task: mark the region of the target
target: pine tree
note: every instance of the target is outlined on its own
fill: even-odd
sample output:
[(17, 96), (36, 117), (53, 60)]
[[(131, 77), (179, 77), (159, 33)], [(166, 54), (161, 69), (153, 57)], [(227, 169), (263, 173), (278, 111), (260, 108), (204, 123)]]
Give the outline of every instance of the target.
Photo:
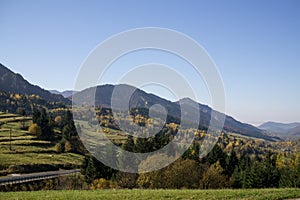
[[(119, 157), (119, 163), (123, 169), (128, 170), (126, 171), (133, 170), (137, 170), (137, 168), (135, 169), (133, 169), (133, 166), (136, 166), (136, 159), (135, 154), (130, 154), (123, 152)], [(133, 153), (135, 149), (135, 144), (132, 136), (130, 135), (129, 135), (126, 141), (122, 146), (122, 148), (126, 151), (131, 152)]]
[(241, 172), (238, 166), (236, 166), (232, 175), (232, 181), (231, 186), (234, 188), (242, 188), (243, 174), (243, 172)]
[(233, 148), (229, 156), (227, 156), (226, 161), (226, 166), (224, 170), (224, 172), (227, 177), (231, 177), (235, 169), (238, 165), (239, 160), (238, 159), (234, 150)]
[(68, 110), (64, 116), (63, 124), (64, 124), (63, 126), (62, 135), (66, 140), (70, 140), (72, 137), (77, 136), (77, 133), (75, 125), (73, 120), (72, 113)]
[(207, 160), (209, 163), (211, 165), (217, 162), (218, 160), (220, 163), (220, 164), (222, 167), (224, 169), (226, 165), (226, 156), (222, 149), (221, 148), (217, 143), (209, 154), (208, 153)]
[(50, 117), (47, 113), (45, 108), (41, 108), (39, 112), (39, 110), (35, 110), (33, 113), (33, 123), (36, 123), (40, 128), (41, 126), (41, 133), (40, 138), (48, 140), (52, 138), (53, 134), (52, 127), (50, 125)]
[(135, 148), (134, 143), (133, 136), (129, 135), (127, 138), (126, 142), (122, 145), (122, 148), (127, 151), (133, 152), (134, 150), (134, 146)]
[(97, 174), (96, 168), (94, 164), (94, 161), (92, 156), (85, 156), (84, 160), (83, 161), (82, 168), (82, 172), (84, 175), (85, 181), (88, 183), (92, 183), (95, 178), (96, 178)]

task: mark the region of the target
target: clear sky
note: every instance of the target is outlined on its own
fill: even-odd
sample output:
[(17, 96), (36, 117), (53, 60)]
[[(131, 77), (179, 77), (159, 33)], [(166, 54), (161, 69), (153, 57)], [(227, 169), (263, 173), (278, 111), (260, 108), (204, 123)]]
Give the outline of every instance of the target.
[[(174, 29), (190, 36), (205, 48), (216, 64), (224, 82), (226, 93), (227, 113), (239, 120), (255, 124), (267, 121), (289, 122), (300, 121), (300, 24), (300, 1), (295, 0), (267, 1), (211, 1), (204, 1), (198, 0), (192, 1), (132, 0), (118, 1), (58, 1), (54, 0), (44, 1), (28, 1), (0, 0), (0, 62), (12, 70), (21, 74), (29, 81), (46, 89), (55, 89), (59, 90), (72, 89), (81, 64), (92, 50), (101, 42), (110, 36), (129, 29), (143, 27), (160, 27)], [(211, 104), (208, 100), (204, 97), (201, 103)]]

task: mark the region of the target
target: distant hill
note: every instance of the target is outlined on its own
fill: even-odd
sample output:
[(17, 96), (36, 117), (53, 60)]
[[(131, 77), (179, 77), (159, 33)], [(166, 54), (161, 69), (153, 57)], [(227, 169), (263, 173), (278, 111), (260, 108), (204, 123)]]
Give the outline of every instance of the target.
[(1, 64), (0, 65), (0, 91), (8, 93), (12, 93), (23, 94), (31, 95), (33, 94), (37, 95), (43, 99), (49, 101), (59, 103), (57, 102), (68, 104), (72, 103), (71, 102), (70, 100), (63, 97), (62, 95), (58, 94), (53, 94), (46, 90), (41, 88), (41, 87), (34, 85), (33, 85), (26, 80), (19, 74), (13, 72), (6, 67)]
[(49, 92), (51, 92), (53, 94), (57, 94), (61, 95), (66, 98), (68, 98), (72, 96), (72, 95), (76, 93), (76, 91), (70, 90), (66, 90), (62, 92), (55, 90), (49, 90)]
[[(180, 101), (174, 102), (167, 100), (153, 94), (147, 93), (141, 90), (128, 85), (117, 85), (124, 95), (128, 94), (131, 90), (135, 90), (130, 100), (130, 108), (143, 108), (148, 109), (155, 104), (159, 104), (166, 108), (169, 117), (176, 122), (180, 122), (181, 111), (179, 103), (187, 105), (189, 116), (197, 116), (197, 113), (194, 113), (196, 109), (194, 108), (199, 107), (200, 117), (200, 129), (207, 129), (209, 125), (211, 117), (212, 110), (209, 106), (198, 103), (188, 98), (181, 99)], [(75, 100), (78, 105), (93, 105), (111, 108), (111, 100), (113, 91), (116, 86), (112, 85), (104, 85), (86, 89), (75, 94), (73, 100)], [(264, 131), (251, 125), (240, 122), (236, 120), (232, 117), (226, 115), (224, 127), (224, 130), (228, 132), (232, 132), (246, 136), (252, 137), (259, 138), (272, 141), (281, 140), (277, 137), (273, 137), (269, 135)], [(91, 94), (95, 93), (95, 104), (90, 101)], [(120, 99), (115, 99), (115, 102), (122, 101), (121, 97)], [(221, 115), (225, 114), (219, 113)]]
[(257, 127), (259, 128), (267, 131), (277, 136), (284, 138), (299, 138), (300, 136), (300, 124), (299, 122), (291, 123), (283, 123), (271, 122), (267, 122)]

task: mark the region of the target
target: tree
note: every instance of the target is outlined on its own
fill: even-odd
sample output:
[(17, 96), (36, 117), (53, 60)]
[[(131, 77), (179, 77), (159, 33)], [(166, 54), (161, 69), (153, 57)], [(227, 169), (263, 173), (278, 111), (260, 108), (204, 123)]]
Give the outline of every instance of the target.
[(224, 167), (225, 169), (226, 163), (226, 155), (218, 144), (216, 144), (212, 150), (208, 155), (206, 159), (207, 159), (208, 163), (211, 165), (217, 162), (218, 160), (219, 162), (223, 169)]
[(81, 171), (84, 176), (85, 181), (88, 183), (92, 183), (95, 178), (97, 177), (97, 173), (93, 157), (91, 156), (85, 156), (83, 160), (82, 167), (81, 166)]
[(243, 179), (243, 187), (246, 188), (263, 188), (278, 187), (279, 185), (280, 175), (278, 170), (275, 166), (274, 167), (275, 163), (269, 155), (267, 155), (267, 157), (265, 161), (261, 162), (256, 161), (249, 167), (245, 170), (245, 175)]
[(39, 112), (39, 110), (35, 110), (33, 114), (33, 123), (36, 123), (40, 128), (41, 126), (41, 133), (40, 138), (48, 140), (52, 138), (53, 134), (52, 127), (50, 125), (50, 118), (48, 114), (47, 113), (45, 108), (41, 108)]
[(65, 151), (65, 147), (64, 143), (60, 142), (56, 144), (54, 148), (56, 149), (54, 150), (58, 153), (61, 153)]
[(199, 181), (202, 177), (204, 169), (204, 165), (199, 165), (195, 160), (187, 159), (182, 159), (180, 158), (170, 165), (164, 170), (164, 176), (162, 177), (165, 177), (164, 183), (166, 186), (166, 188), (180, 189), (183, 188), (194, 189), (199, 188)]
[(69, 109), (65, 114), (63, 119), (61, 123), (62, 123), (63, 128), (62, 131), (62, 135), (64, 139), (69, 140), (73, 137), (76, 136), (77, 136), (77, 132), (73, 119), (72, 113), (71, 113)]
[(33, 123), (38, 123), (39, 118), (40, 120), (41, 112), (39, 110), (35, 109), (33, 111), (33, 116), (32, 117)]
[(243, 172), (241, 171), (240, 170), (238, 166), (237, 165), (232, 175), (231, 182), (231, 187), (236, 188), (242, 188), (243, 184), (242, 186), (243, 176)]
[(155, 169), (158, 168), (162, 166), (166, 160), (170, 159), (167, 155), (163, 154), (155, 154), (151, 156), (149, 156), (139, 164), (139, 172), (141, 173), (138, 178), (137, 183), (139, 187), (144, 188), (148, 188), (152, 189), (157, 188), (166, 188), (165, 181), (165, 176), (163, 172), (163, 169), (157, 170), (159, 171), (154, 171), (146, 173), (142, 173), (149, 170), (149, 167), (154, 167), (151, 169)]
[(56, 125), (61, 126), (62, 122), (62, 117), (59, 115), (55, 117), (54, 121)]
[(238, 165), (239, 161), (233, 148), (231, 152), (228, 157), (227, 155), (225, 168), (224, 170), (224, 174), (229, 178), (231, 177), (235, 169)]
[[(122, 151), (122, 152), (119, 157), (120, 166), (126, 170), (136, 170), (138, 169), (133, 169), (133, 165), (134, 167), (137, 163), (136, 164), (137, 158), (136, 160), (135, 154), (127, 154), (127, 153)], [(127, 138), (127, 139), (123, 145), (122, 144), (122, 148), (126, 151), (130, 152), (134, 152), (135, 146), (133, 138), (130, 134)]]
[(24, 116), (26, 115), (26, 112), (24, 108), (20, 107), (18, 107), (16, 111), (19, 115)]
[(192, 145), (189, 148), (183, 155), (183, 158), (188, 159), (192, 159), (196, 161), (199, 161), (199, 156), (200, 146), (198, 142), (194, 141)]
[(92, 182), (91, 189), (92, 190), (108, 189), (116, 189), (118, 187), (116, 183), (111, 180), (107, 180), (103, 178), (99, 178), (101, 179), (96, 179)]
[(132, 189), (135, 187), (136, 187), (136, 183), (138, 176), (138, 174), (136, 173), (131, 173), (121, 172), (121, 171), (116, 174), (116, 181), (119, 187), (123, 188), (127, 188)]
[(226, 178), (223, 174), (223, 169), (218, 160), (216, 163), (210, 166), (206, 172), (204, 172), (204, 174), (200, 185), (201, 185), (203, 189), (214, 189), (225, 188), (227, 185)]
[(122, 148), (127, 151), (133, 152), (134, 150), (135, 145), (134, 143), (133, 136), (129, 135), (127, 138), (126, 142), (122, 145)]
[(241, 153), (239, 161), (239, 167), (241, 171), (245, 171), (251, 164), (251, 161), (249, 156), (245, 153)]
[(34, 134), (38, 137), (40, 137), (40, 136), (42, 132), (41, 127), (39, 126), (35, 123), (34, 123), (30, 125), (28, 129), (28, 131), (30, 134)]
[(288, 167), (281, 167), (280, 171), (280, 175), (279, 186), (280, 187), (290, 188), (297, 187), (297, 180), (296, 171)]
[(82, 173), (85, 177), (85, 179), (87, 183), (91, 183), (94, 179), (105, 178), (103, 179), (109, 180), (113, 177), (116, 172), (117, 171), (107, 166), (98, 160), (94, 157), (90, 155), (85, 155), (85, 157), (82, 163), (81, 169)]
[(72, 152), (73, 151), (73, 147), (71, 143), (68, 141), (66, 141), (64, 147), (65, 152)]
[(148, 152), (149, 147), (148, 145), (147, 138), (144, 138), (140, 137), (136, 139), (136, 143), (135, 144), (134, 149), (136, 153), (144, 153)]

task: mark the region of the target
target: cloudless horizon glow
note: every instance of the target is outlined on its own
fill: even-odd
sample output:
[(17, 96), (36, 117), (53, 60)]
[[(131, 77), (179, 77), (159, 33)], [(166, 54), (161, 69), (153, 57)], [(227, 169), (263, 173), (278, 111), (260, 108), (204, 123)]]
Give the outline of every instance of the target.
[[(0, 62), (13, 71), (19, 73), (30, 82), (46, 89), (66, 90), (72, 89), (81, 65), (93, 49), (100, 43), (113, 35), (129, 29), (145, 27), (159, 27), (172, 29), (183, 33), (194, 39), (205, 48), (216, 64), (224, 83), (226, 98), (226, 113), (241, 121), (257, 125), (266, 121), (287, 122), (300, 122), (300, 95), (299, 91), (300, 81), (300, 2), (296, 0), (278, 1), (240, 1), (236, 0), (222, 1), (213, 0), (209, 1), (161, 1), (157, 0), (147, 1), (115, 1), (57, 1), (44, 1), (30, 0), (26, 1), (6, 0), (0, 0), (0, 14), (1, 36)], [(111, 72), (120, 74), (130, 65), (143, 64), (144, 60), (149, 63), (152, 59), (168, 64), (179, 71), (185, 72), (189, 81), (195, 84), (199, 84), (199, 90), (205, 90), (203, 95), (199, 97), (201, 103), (210, 105), (210, 97), (203, 81), (195, 77), (189, 67), (175, 58), (170, 60), (167, 54), (158, 56), (155, 52), (148, 52), (149, 58), (138, 59), (138, 53), (134, 56), (123, 59)], [(153, 87), (153, 92), (161, 96), (168, 96), (167, 92)], [(110, 73), (105, 80), (108, 84), (116, 81)], [(151, 92), (150, 87), (145, 88)]]

